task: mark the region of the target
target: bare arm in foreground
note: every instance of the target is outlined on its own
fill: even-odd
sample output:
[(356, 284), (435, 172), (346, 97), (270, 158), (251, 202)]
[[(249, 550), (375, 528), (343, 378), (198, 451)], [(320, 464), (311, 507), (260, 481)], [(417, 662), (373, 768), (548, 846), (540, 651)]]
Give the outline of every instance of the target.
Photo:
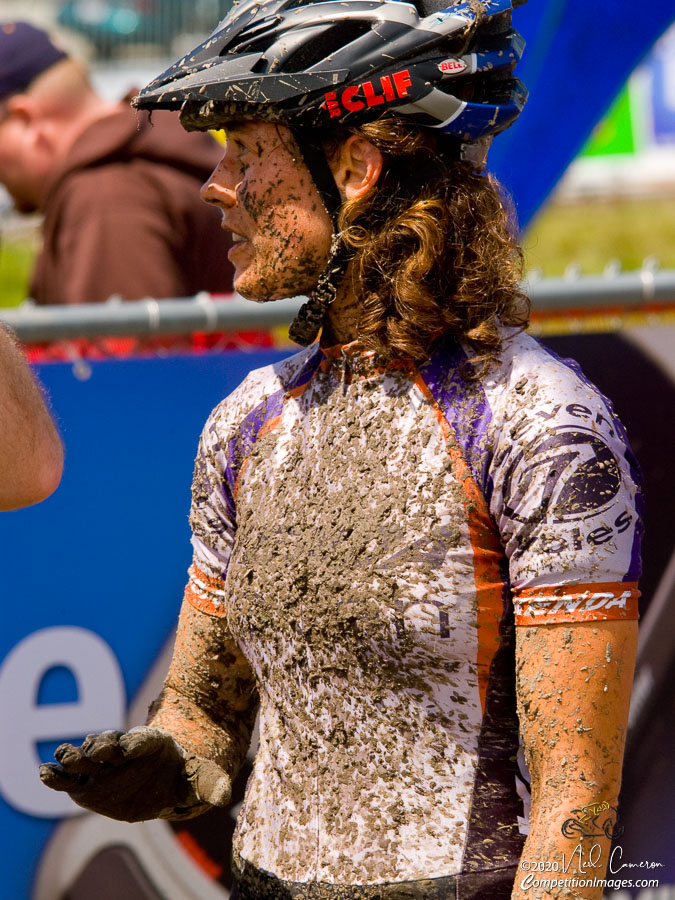
[(258, 702), (250, 669), (220, 618), (203, 613), (184, 602), (171, 666), (160, 698), (153, 705), (148, 726), (126, 732), (106, 732), (88, 737), (79, 749), (65, 743), (54, 753), (58, 764), (42, 765), (40, 772), (43, 782), (51, 788), (68, 792), (75, 802), (89, 810), (124, 821), (139, 821), (158, 817), (172, 819), (189, 818), (207, 811), (211, 806), (228, 806), (232, 783), (248, 748)]
[(59, 484), (63, 466), (63, 449), (40, 389), (12, 333), (0, 323), (0, 510), (4, 511), (37, 503), (51, 494)]
[[(579, 887), (568, 883), (551, 887), (537, 887), (532, 881), (547, 879), (603, 879), (609, 858), (610, 839), (606, 835), (585, 837), (580, 833), (565, 838), (561, 830), (563, 823), (584, 806), (617, 806), (637, 639), (637, 621), (593, 621), (577, 623), (517, 627), (517, 684), (519, 716), (526, 756), (532, 779), (532, 807), (530, 831), (521, 859), (528, 865), (536, 863), (558, 863), (555, 871), (518, 870), (512, 900), (539, 900), (551, 898), (601, 900), (603, 887)], [(589, 831), (595, 833), (599, 829), (590, 826), (593, 810), (588, 810)], [(608, 811), (600, 816), (600, 823), (612, 814)]]

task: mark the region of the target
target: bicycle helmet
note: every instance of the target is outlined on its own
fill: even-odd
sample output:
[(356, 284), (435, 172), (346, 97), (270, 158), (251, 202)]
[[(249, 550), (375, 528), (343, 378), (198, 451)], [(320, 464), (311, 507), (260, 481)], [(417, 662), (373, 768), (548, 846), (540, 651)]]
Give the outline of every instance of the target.
[[(341, 200), (321, 145), (321, 130), (342, 124), (357, 125), (389, 114), (441, 132), (455, 146), (458, 157), (483, 166), (491, 138), (515, 121), (527, 99), (526, 89), (512, 74), (525, 43), (511, 25), (512, 9), (527, 0), (461, 0), (445, 7), (448, 0), (420, 0), (416, 3), (390, 0), (240, 0), (206, 40), (146, 86), (133, 101), (141, 109), (180, 109), (182, 123), (189, 129), (220, 127), (229, 119), (257, 119), (280, 122), (290, 127), (335, 227)], [(304, 308), (291, 330), (301, 344), (314, 339), (323, 311), (332, 298), (349, 259), (338, 239), (334, 240), (329, 263), (314, 293), (314, 311)]]

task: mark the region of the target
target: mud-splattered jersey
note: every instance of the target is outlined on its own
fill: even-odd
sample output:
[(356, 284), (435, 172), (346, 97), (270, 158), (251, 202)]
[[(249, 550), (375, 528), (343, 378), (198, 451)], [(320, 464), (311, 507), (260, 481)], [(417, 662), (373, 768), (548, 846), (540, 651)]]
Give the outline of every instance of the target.
[(561, 361), (527, 335), (507, 333), (501, 360), (478, 381), (465, 380), (463, 367), (470, 352), (451, 338), (441, 337), (424, 366), (395, 360), (384, 367), (358, 344), (323, 350), (316, 345), (277, 365), (255, 371), (213, 413), (204, 428), (196, 465), (191, 518), (194, 553), (186, 599), (207, 613), (223, 617), (253, 670), (260, 694), (260, 744), (235, 836), (235, 851), (245, 863), (290, 882), (345, 885), (402, 882), (495, 870), (516, 864), (522, 848), (523, 790), (517, 771), (518, 725), (515, 706), (514, 624), (577, 622), (592, 619), (636, 618), (640, 526), (638, 476), (624, 433), (605, 398), (568, 362)]

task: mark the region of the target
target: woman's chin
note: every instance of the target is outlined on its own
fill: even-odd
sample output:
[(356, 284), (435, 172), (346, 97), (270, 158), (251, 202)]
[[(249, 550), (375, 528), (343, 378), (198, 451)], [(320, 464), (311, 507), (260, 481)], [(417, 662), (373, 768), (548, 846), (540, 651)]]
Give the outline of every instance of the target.
[(247, 299), (256, 301), (265, 299), (263, 290), (257, 279), (253, 278), (247, 268), (240, 270), (236, 267), (233, 283), (234, 290), (241, 296)]
[(268, 285), (256, 278), (251, 277), (252, 273), (245, 271), (239, 275), (236, 271), (233, 285), (236, 292), (246, 299), (262, 303), (291, 297), (296, 295), (289, 285), (283, 284)]

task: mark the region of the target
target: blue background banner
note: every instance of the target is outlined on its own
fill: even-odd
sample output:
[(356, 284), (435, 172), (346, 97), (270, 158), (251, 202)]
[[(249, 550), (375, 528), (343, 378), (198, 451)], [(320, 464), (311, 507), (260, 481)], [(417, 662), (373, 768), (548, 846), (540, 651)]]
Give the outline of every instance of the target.
[[(288, 355), (280, 350), (257, 353), (91, 362), (85, 366), (56, 363), (40, 366), (39, 375), (48, 390), (66, 447), (66, 469), (59, 491), (40, 505), (0, 516), (4, 610), (0, 647), (0, 833), (3, 842), (1, 896), (17, 900), (29, 898), (36, 862), (56, 819), (49, 804), (59, 802), (58, 817), (78, 810), (65, 797), (42, 787), (37, 777), (37, 753), (45, 762), (59, 743), (104, 728), (125, 727), (126, 704), (131, 701), (175, 625), (190, 558), (188, 514), (192, 468), (200, 431), (211, 409), (253, 369)], [(74, 374), (90, 367), (90, 377), (82, 381)]]
[(516, 72), (531, 92), (529, 100), (518, 122), (495, 140), (489, 156), (489, 166), (514, 196), (521, 228), (525, 228), (582, 147), (589, 134), (605, 113), (633, 70), (675, 18), (672, 0), (655, 0), (647, 5), (630, 0), (615, 0), (611, 3), (590, 3), (579, 0), (531, 0), (525, 5), (517, 8), (513, 15), (514, 27), (522, 33), (527, 43), (524, 56)]

